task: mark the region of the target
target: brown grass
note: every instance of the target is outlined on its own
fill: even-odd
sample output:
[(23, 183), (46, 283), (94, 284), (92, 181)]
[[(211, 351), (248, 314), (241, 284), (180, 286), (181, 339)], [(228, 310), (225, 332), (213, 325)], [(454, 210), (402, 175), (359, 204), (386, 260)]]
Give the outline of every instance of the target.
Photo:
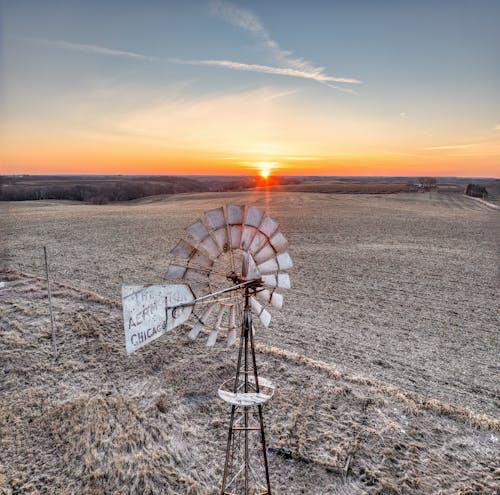
[[(265, 411), (273, 494), (386, 494), (497, 493), (498, 405), (496, 398), (497, 283), (495, 278), (497, 213), (457, 195), (440, 193), (367, 196), (272, 193), (269, 208), (291, 241), (293, 289), (286, 294), (284, 310), (274, 313), (271, 328), (257, 331), (260, 370), (278, 386)], [(169, 259), (166, 254), (182, 234), (182, 228), (202, 212), (221, 203), (253, 201), (265, 207), (266, 195), (243, 196), (233, 194), (192, 196), (157, 203), (100, 207), (46, 203), (9, 205), (0, 233), (7, 249), (3, 261), (9, 272), (1, 274), (0, 301), (0, 494), (69, 493), (100, 494), (173, 493), (212, 494), (218, 493), (229, 411), (216, 397), (217, 386), (234, 373), (234, 351), (207, 351), (204, 342), (190, 342), (181, 328), (131, 356), (125, 356), (119, 299), (120, 283), (158, 283)], [(59, 356), (53, 359), (41, 246), (48, 245)]]
[(310, 358), (306, 356), (275, 347), (261, 345), (257, 345), (256, 349), (260, 352), (308, 366), (321, 371), (331, 378), (355, 384), (366, 385), (375, 392), (380, 393), (404, 403), (413, 414), (417, 413), (424, 410), (455, 419), (476, 427), (500, 432), (500, 420), (483, 414), (478, 414), (465, 408), (454, 406), (439, 400), (426, 398), (419, 395), (413, 392), (406, 391), (398, 387), (383, 383), (370, 377), (358, 376), (353, 376), (340, 371), (333, 366), (321, 361)]

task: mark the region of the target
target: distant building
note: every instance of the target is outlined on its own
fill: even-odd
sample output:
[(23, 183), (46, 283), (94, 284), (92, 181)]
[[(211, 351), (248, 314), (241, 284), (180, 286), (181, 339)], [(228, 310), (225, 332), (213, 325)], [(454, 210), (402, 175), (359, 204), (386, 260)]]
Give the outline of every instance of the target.
[(430, 191), (432, 189), (437, 188), (437, 181), (435, 178), (431, 177), (421, 177), (417, 179), (416, 186), (416, 190), (422, 192), (426, 191)]
[(483, 198), (483, 199), (487, 197), (488, 193), (485, 187), (475, 184), (468, 184), (466, 187), (465, 191), (465, 195), (471, 196), (472, 197)]

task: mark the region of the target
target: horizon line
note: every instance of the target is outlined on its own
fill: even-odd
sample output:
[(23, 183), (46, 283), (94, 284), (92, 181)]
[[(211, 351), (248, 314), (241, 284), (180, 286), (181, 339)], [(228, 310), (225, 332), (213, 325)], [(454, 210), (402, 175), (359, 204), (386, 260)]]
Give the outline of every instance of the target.
[[(16, 177), (25, 176), (48, 177), (239, 177), (260, 178), (259, 174), (202, 174), (198, 173), (184, 174), (127, 174), (105, 173), (15, 173), (11, 174), (0, 174), (0, 177)], [(296, 178), (318, 177), (322, 178), (326, 177), (331, 178), (371, 178), (375, 177), (380, 178), (418, 178), (422, 177), (443, 178), (475, 178), (500, 180), (500, 177), (484, 175), (431, 175), (427, 174), (405, 175), (348, 175), (344, 174), (336, 175), (314, 174), (297, 174), (293, 175), (283, 174), (273, 174), (269, 177), (284, 178)]]

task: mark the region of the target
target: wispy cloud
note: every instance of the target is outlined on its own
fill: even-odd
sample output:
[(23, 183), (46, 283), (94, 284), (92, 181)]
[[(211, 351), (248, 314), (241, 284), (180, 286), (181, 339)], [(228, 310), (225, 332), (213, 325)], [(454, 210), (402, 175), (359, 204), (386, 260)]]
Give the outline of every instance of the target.
[(319, 82), (325, 83), (332, 82), (356, 84), (362, 83), (358, 79), (329, 76), (317, 70), (310, 72), (304, 70), (287, 67), (276, 67), (258, 64), (249, 64), (226, 60), (192, 60), (170, 59), (172, 62), (195, 65), (200, 65), (213, 66), (237, 70), (250, 71), (272, 74), (289, 76), (309, 79), (313, 79)]
[(488, 157), (498, 157), (500, 152), (500, 142), (497, 137), (493, 139), (489, 138), (479, 138), (478, 136), (477, 141), (465, 143), (450, 144), (439, 146), (428, 147), (424, 150), (430, 151), (434, 151), (444, 156), (467, 157), (475, 157), (478, 159), (485, 159)]
[(229, 23), (233, 25), (249, 32), (253, 35), (269, 49), (277, 60), (283, 62), (287, 65), (304, 68), (306, 70), (314, 69), (311, 64), (301, 59), (291, 59), (292, 52), (281, 49), (279, 45), (269, 34), (256, 14), (249, 10), (242, 8), (223, 0), (213, 0), (211, 6), (214, 14)]
[(326, 75), (324, 67), (316, 66), (305, 59), (292, 57), (292, 51), (283, 50), (266, 29), (256, 14), (250, 10), (242, 8), (224, 0), (213, 0), (211, 5), (213, 13), (230, 24), (249, 32), (261, 43), (267, 48), (279, 67), (272, 67), (256, 64), (248, 64), (223, 60), (214, 60), (198, 61), (199, 64), (220, 66), (237, 70), (249, 70), (311, 79), (337, 89), (352, 92), (352, 90), (335, 86), (330, 82), (354, 84), (359, 84), (363, 81), (351, 78)]
[(471, 143), (469, 144), (459, 144), (447, 145), (428, 147), (424, 149), (428, 150), (447, 150), (464, 149), (469, 148), (476, 145), (476, 143)]
[(64, 49), (99, 55), (126, 58), (151, 62), (157, 62), (204, 66), (210, 66), (243, 71), (248, 71), (279, 75), (300, 78), (311, 79), (324, 84), (341, 91), (354, 93), (353, 89), (342, 87), (338, 87), (332, 83), (361, 84), (359, 80), (352, 78), (339, 77), (326, 75), (321, 67), (308, 70), (304, 68), (282, 67), (276, 67), (258, 64), (249, 64), (226, 60), (188, 60), (176, 58), (164, 58), (151, 56), (134, 52), (115, 49), (92, 44), (86, 44), (69, 42), (62, 40), (57, 40), (26, 38), (30, 41), (37, 43)]
[(496, 124), (493, 129), (497, 131), (500, 131), (500, 124)]
[(327, 74), (324, 67), (315, 65), (305, 59), (292, 57), (292, 52), (282, 49), (265, 28), (257, 15), (250, 10), (242, 8), (223, 0), (214, 0), (211, 5), (213, 14), (241, 29), (248, 32), (266, 47), (277, 66), (261, 64), (252, 64), (229, 60), (217, 59), (190, 60), (175, 58), (161, 58), (129, 51), (121, 50), (90, 44), (74, 43), (62, 40), (30, 39), (32, 41), (60, 48), (98, 55), (119, 57), (152, 62), (172, 63), (215, 67), (243, 71), (248, 71), (306, 79), (312, 80), (343, 92), (356, 93), (352, 88), (338, 85), (339, 84), (357, 85), (363, 83), (359, 79), (348, 77), (341, 77)]
[(61, 40), (55, 40), (28, 38), (31, 41), (38, 43), (81, 52), (118, 57), (141, 60), (153, 62), (162, 60), (161, 58), (149, 56), (133, 52), (107, 48), (101, 46), (90, 44), (73, 43)]

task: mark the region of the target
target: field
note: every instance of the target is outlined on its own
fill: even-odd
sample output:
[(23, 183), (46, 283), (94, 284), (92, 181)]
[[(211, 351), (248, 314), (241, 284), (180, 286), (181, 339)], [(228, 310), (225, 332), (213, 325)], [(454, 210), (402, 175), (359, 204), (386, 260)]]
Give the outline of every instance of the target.
[[(281, 222), (295, 264), (283, 311), (274, 312), (270, 329), (256, 329), (260, 370), (277, 385), (277, 392), (265, 409), (273, 494), (498, 494), (500, 434), (498, 300), (499, 211), (454, 192), (375, 194), (344, 194), (290, 191), (276, 188), (271, 191), (183, 194), (110, 205), (94, 205), (58, 201), (1, 203), (2, 272), (0, 278), (0, 493), (127, 494), (216, 494), (220, 483), (228, 417), (227, 406), (215, 396), (218, 386), (233, 374), (236, 350), (207, 350), (202, 340), (191, 342), (180, 328), (129, 357), (125, 356), (120, 300), (121, 283), (160, 283), (169, 262), (169, 252), (183, 233), (183, 228), (208, 209), (227, 203), (255, 203)], [(59, 352), (58, 359), (52, 359), (42, 249), (45, 244), (49, 254)]]
[(344, 180), (318, 180), (314, 181), (304, 181), (303, 183), (286, 185), (276, 187), (287, 192), (305, 192), (349, 194), (389, 194), (409, 191), (410, 187), (407, 182), (388, 182), (361, 180), (356, 181), (352, 180), (348, 181)]

